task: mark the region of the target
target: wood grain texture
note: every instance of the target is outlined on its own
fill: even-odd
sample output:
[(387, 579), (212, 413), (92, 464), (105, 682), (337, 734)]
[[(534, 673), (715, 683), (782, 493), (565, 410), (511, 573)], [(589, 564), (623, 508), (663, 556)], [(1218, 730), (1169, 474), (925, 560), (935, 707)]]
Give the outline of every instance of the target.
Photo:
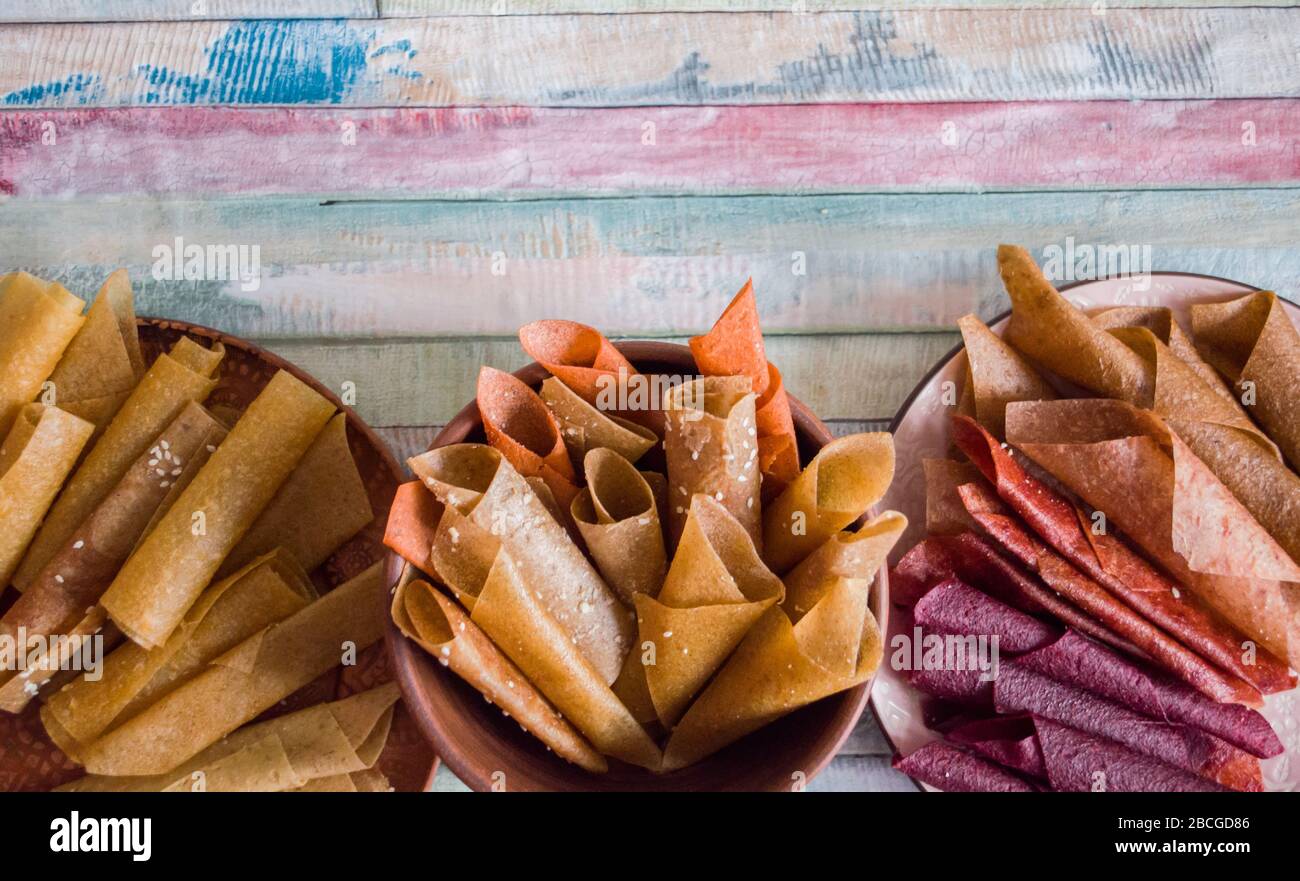
[(121, 195), (318, 195), (323, 198), (556, 198), (574, 196), (698, 193), (797, 193), (1289, 185), (1300, 182), (1300, 99), (1222, 101), (893, 104), (750, 107), (577, 109), (537, 108), (409, 109), (141, 108), (16, 111), (0, 118), (0, 191), (21, 198)]
[[(1300, 222), (1300, 189), (1106, 192), (607, 199), (494, 202), (472, 201), (364, 202), (323, 205), (304, 199), (10, 201), (0, 212), (0, 266), (55, 277), (80, 294), (92, 294), (112, 268), (126, 266), (136, 285), (139, 311), (211, 325), (251, 338), (512, 336), (527, 320), (563, 316), (598, 326), (611, 335), (668, 336), (699, 332), (709, 327), (747, 276), (753, 277), (767, 333), (948, 330), (967, 311), (989, 316), (1006, 307), (993, 253), (998, 242), (1021, 243), (1041, 259), (1047, 246), (1063, 247), (1071, 236), (1079, 243), (1150, 247), (1151, 268), (1220, 275), (1294, 294), (1300, 290), (1300, 251), (1294, 245)], [(176, 236), (193, 245), (249, 244), (260, 247), (261, 285), (253, 292), (230, 280), (157, 281), (152, 275), (155, 248), (172, 245)]]
[[(1098, 0), (888, 0), (881, 2), (866, 0), (378, 0), (383, 17), (418, 17), (436, 15), (533, 15), (579, 13), (608, 14), (670, 12), (806, 12), (893, 10), (912, 8), (957, 9), (996, 9), (1015, 10), (1027, 8), (1073, 9), (1091, 9), (1098, 6)], [(1105, 6), (1111, 8), (1278, 6), (1294, 5), (1294, 0), (1105, 0)]]
[[(378, 17), (378, 0), (17, 0), (0, 7), (0, 23), (88, 22), (161, 21), (205, 19), (318, 18), (357, 18)], [(465, 4), (465, 10), (468, 14), (469, 4)]]
[(589, 106), (1170, 98), (1300, 97), (1300, 10), (1275, 8), (1103, 10), (1104, 15), (1088, 10), (923, 10), (828, 13), (673, 13), (638, 15), (463, 16), (411, 19), (13, 25), (0, 30), (0, 102), (14, 106), (193, 104), (414, 105), (506, 105)]

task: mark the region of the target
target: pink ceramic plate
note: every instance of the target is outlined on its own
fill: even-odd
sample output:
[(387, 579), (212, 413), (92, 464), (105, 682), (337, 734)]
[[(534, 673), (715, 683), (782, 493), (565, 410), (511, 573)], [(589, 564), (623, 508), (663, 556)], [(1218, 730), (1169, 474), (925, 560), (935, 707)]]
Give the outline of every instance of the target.
[[(891, 565), (924, 537), (925, 511), (924, 459), (948, 457), (951, 444), (949, 421), (952, 407), (944, 404), (944, 384), (950, 382), (959, 390), (964, 380), (965, 360), (960, 346), (942, 360), (913, 391), (896, 416), (892, 427), (897, 451), (895, 480), (880, 507), (904, 512), (911, 524), (891, 555)], [(1258, 289), (1247, 284), (1213, 277), (1176, 273), (1153, 273), (1148, 290), (1136, 290), (1132, 279), (1124, 278), (1082, 282), (1061, 288), (1071, 301), (1085, 310), (1111, 306), (1154, 305), (1170, 307), (1184, 328), (1189, 328), (1188, 307), (1194, 303), (1226, 300)], [(886, 736), (898, 754), (907, 754), (939, 736), (923, 724), (920, 694), (909, 686), (904, 675), (885, 664), (877, 675), (870, 702)], [(1286, 792), (1300, 789), (1300, 689), (1268, 697), (1263, 711), (1287, 749), (1283, 754), (1262, 763), (1266, 789)], [(890, 615), (889, 639), (904, 625), (900, 615)], [(1300, 307), (1285, 303), (1294, 323), (1300, 324)], [(989, 325), (999, 333), (1007, 322), (1006, 314)], [(886, 660), (891, 653), (886, 641)]]

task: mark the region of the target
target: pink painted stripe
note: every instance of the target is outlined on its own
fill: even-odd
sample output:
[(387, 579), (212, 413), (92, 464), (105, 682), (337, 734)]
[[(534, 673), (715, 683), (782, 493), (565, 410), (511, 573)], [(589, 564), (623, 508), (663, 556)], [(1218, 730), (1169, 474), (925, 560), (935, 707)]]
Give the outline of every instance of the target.
[(11, 112), (0, 119), (0, 193), (31, 198), (150, 193), (185, 195), (295, 194), (384, 197), (705, 192), (826, 192), (835, 191), (1205, 186), (1292, 184), (1300, 179), (1300, 100), (1294, 99), (1204, 101), (799, 105), (753, 107), (374, 109), (263, 109), (176, 107)]

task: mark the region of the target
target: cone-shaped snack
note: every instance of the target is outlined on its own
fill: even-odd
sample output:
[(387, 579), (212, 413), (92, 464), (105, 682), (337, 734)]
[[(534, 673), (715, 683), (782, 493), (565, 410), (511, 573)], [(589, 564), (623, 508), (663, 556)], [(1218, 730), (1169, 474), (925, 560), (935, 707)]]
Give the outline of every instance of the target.
[(653, 662), (643, 666), (649, 690), (660, 721), (669, 729), (676, 724), (700, 689), (733, 651), (764, 611), (780, 601), (784, 591), (780, 580), (764, 566), (743, 528), (723, 506), (705, 495), (692, 497), (690, 512), (670, 568), (657, 599), (644, 595), (635, 597), (641, 646), (653, 645)]
[(68, 346), (48, 381), (52, 384), (57, 406), (94, 424), (98, 432), (105, 428), (144, 373), (143, 357), (140, 349), (131, 286), (125, 269), (119, 269), (110, 275), (101, 288), (86, 316), (86, 321)]
[(192, 791), (197, 792), (248, 791), (281, 791), (305, 787), (313, 781), (343, 776), (374, 767), (387, 741), (395, 704), (400, 695), (395, 683), (389, 683), (341, 700), (319, 704), (240, 729), (166, 774), (144, 777), (90, 775), (61, 787), (59, 791)]
[(1226, 303), (1193, 305), (1192, 326), (1196, 344), (1208, 360), (1242, 391), (1252, 390), (1250, 412), (1264, 427), (1294, 468), (1300, 468), (1300, 336), (1275, 293), (1265, 291), (1253, 293)]
[(571, 507), (572, 517), (590, 553), (607, 582), (629, 603), (639, 594), (654, 596), (662, 585), (667, 567), (662, 530), (654, 492), (644, 476), (623, 456), (605, 447), (588, 452), (583, 463), (588, 485), (574, 500)]
[(524, 325), (519, 332), (520, 343), (526, 352), (585, 400), (602, 410), (621, 409), (616, 407), (601, 407), (598, 399), (602, 392), (608, 394), (637, 372), (616, 347), (594, 328), (574, 322), (562, 320), (543, 320)]
[(118, 411), (109, 426), (94, 444), (51, 509), (15, 575), (15, 585), (24, 589), (140, 456), (144, 454), (187, 404), (204, 400), (215, 385), (214, 375), (224, 355), (224, 348), (219, 344), (210, 350), (183, 336), (169, 352), (158, 357)]
[(1005, 409), (1008, 402), (1027, 400), (1050, 400), (1056, 397), (1055, 392), (1020, 354), (1013, 349), (974, 315), (967, 315), (958, 320), (970, 371), (969, 381), (975, 418), (997, 437), (1003, 437), (1005, 432)]
[(667, 463), (668, 493), (668, 517), (674, 541), (681, 533), (694, 494), (708, 495), (723, 505), (745, 529), (757, 548), (762, 543), (759, 456), (754, 418), (755, 395), (750, 391), (750, 378), (742, 376), (720, 376), (687, 382), (673, 388), (666, 401), (664, 446)]
[(94, 430), (93, 424), (58, 408), (34, 403), (21, 407), (0, 448), (0, 591), (5, 588), (56, 495), (75, 465), (81, 452)]
[(488, 443), (500, 451), (519, 474), (525, 477), (541, 477), (563, 509), (567, 510), (578, 490), (568, 452), (561, 435), (561, 426), (543, 400), (529, 387), (513, 375), (485, 366), (480, 371), (477, 387), (477, 401)]
[(57, 283), (43, 281), (23, 271), (0, 276), (0, 438), (8, 434), (22, 406), (34, 400), (85, 320), (82, 313), (85, 303)]
[(1125, 532), (1127, 536), (1214, 609), (1293, 668), (1300, 664), (1300, 585), (1300, 569), (1188, 447), (1157, 418), (1116, 401), (1083, 400), (1015, 404), (1008, 408), (1008, 439)]
[(384, 544), (426, 574), (438, 578), (429, 557), (429, 553), (444, 506), (426, 489), (421, 481), (417, 480), (403, 484), (398, 487), (390, 509), (384, 536)]
[[(155, 456), (146, 450), (57, 552), (0, 621), (0, 633), (13, 638), (22, 628), (29, 636), (71, 633), (100, 597), (139, 540), (157, 511), (168, 503), (171, 489), (165, 483), (181, 478), (158, 476)], [(225, 431), (199, 404), (190, 403), (155, 440), (154, 450), (166, 441), (176, 457), (191, 463), (202, 461), (197, 451), (209, 444), (219, 443)], [(15, 683), (5, 681), (9, 674), (0, 673), (5, 707), (17, 712), (35, 693), (42, 682), (28, 675), (19, 694), (14, 694)]]
[(575, 469), (580, 468), (588, 451), (601, 448), (610, 449), (631, 462), (635, 462), (659, 441), (657, 435), (648, 428), (626, 419), (600, 411), (555, 377), (550, 377), (542, 383), (540, 395), (560, 425), (562, 436)]
[(638, 643), (628, 655), (619, 677), (611, 687), (614, 693), (636, 720), (654, 731), (659, 728), (659, 717), (649, 690), (644, 668), (653, 660), (657, 648), (652, 644)]
[(270, 502), (335, 411), (332, 404), (293, 375), (280, 370), (257, 396), (232, 431), (123, 567), (100, 601), (113, 620), (132, 640), (149, 649), (165, 641), (232, 550)]
[(433, 568), (458, 601), (471, 613), (501, 547), (501, 541), (488, 530), (481, 527), (454, 507), (444, 509), (436, 527), (429, 558)]
[(1168, 307), (1146, 306), (1122, 306), (1089, 313), (1093, 323), (1104, 330), (1113, 331), (1122, 328), (1146, 328), (1178, 358), (1194, 371), (1216, 394), (1235, 407), (1241, 407), (1225, 381), (1201, 355), (1190, 338), (1174, 318), (1172, 311)]
[(150, 651), (127, 641), (106, 658), (100, 679), (77, 678), (51, 697), (41, 711), (46, 730), (65, 753), (75, 758), (83, 747), (114, 726), (121, 724), (203, 669), (209, 662), (269, 625), (288, 617), (316, 599), (315, 590), (293, 556), (278, 550), (256, 560), (205, 590), (166, 643)]
[(881, 498), (892, 480), (894, 468), (894, 449), (891, 435), (883, 432), (845, 436), (824, 446), (798, 477), (763, 513), (763, 556), (770, 568), (779, 574), (784, 574), (836, 533), (853, 523)]
[(607, 684), (616, 680), (633, 638), (632, 618), (537, 495), (497, 449), (479, 444), (458, 444), (432, 450), (408, 461), (410, 466), (442, 503), (455, 510), (478, 528), (478, 532), (494, 536), (509, 553), (521, 579)]
[(378, 563), (281, 622), (271, 625), (211, 662), (204, 670), (98, 740), (84, 748), (81, 759), (90, 774), (143, 776), (167, 773), (332, 668), (380, 639), (383, 631), (383, 565)]
[(907, 526), (907, 519), (899, 512), (887, 511), (872, 519), (855, 532), (846, 531), (835, 534), (784, 577), (785, 597), (782, 605), (788, 616), (796, 623), (821, 599), (821, 591), (829, 587), (835, 577), (873, 580), (893, 547)]
[(656, 771), (661, 761), (660, 750), (606, 683), (606, 678), (589, 663), (567, 632), (555, 620), (514, 566), (508, 548), (498, 555), (476, 601), (471, 618), (523, 672), (529, 680), (600, 753)]
[(506, 712), (559, 756), (592, 772), (601, 773), (608, 769), (606, 762), (560, 715), (523, 674), (493, 643), (459, 606), (427, 582), (417, 580), (400, 583), (391, 606), (393, 619), (403, 633)]
[(707, 376), (748, 376), (752, 382), (751, 389), (758, 397), (756, 404), (756, 424), (760, 453), (760, 468), (765, 480), (770, 480), (777, 490), (796, 477), (799, 471), (799, 459), (791, 412), (780, 374), (767, 360), (751, 280), (747, 280), (709, 332), (691, 339), (689, 344), (698, 368)]
[(234, 572), (251, 560), (279, 547), (293, 555), (306, 571), (312, 571), (374, 518), (367, 492), (348, 443), (346, 415), (341, 413), (335, 416), (320, 433), (267, 507), (220, 567), (219, 577)]
[(975, 529), (976, 525), (962, 503), (958, 491), (960, 486), (981, 479), (980, 472), (973, 464), (946, 459), (924, 459), (922, 463), (926, 482), (926, 531), (929, 536), (952, 535)]
[(665, 751), (664, 768), (669, 771), (685, 767), (786, 714), (819, 699), (865, 682), (879, 666), (883, 651), (883, 639), (869, 605), (870, 581), (837, 578), (814, 608), (794, 626), (779, 605), (769, 609), (752, 628), (730, 659), (692, 706), (675, 729)]

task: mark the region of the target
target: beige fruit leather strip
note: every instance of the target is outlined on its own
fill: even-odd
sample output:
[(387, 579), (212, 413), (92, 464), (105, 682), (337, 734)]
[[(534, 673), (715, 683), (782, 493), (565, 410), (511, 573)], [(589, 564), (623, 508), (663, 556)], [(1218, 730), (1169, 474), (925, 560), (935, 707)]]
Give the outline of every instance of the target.
[(1244, 632), (1295, 667), (1300, 660), (1300, 585), (1300, 569), (1183, 441), (1156, 416), (1118, 401), (1090, 399), (1014, 404), (1008, 408), (1008, 439), (1094, 508), (1196, 594)]
[(664, 770), (674, 770), (688, 766), (790, 712), (822, 698), (866, 682), (879, 666), (883, 651), (883, 638), (869, 606), (871, 582), (864, 579), (833, 578), (831, 583), (817, 590), (822, 599), (795, 625), (778, 605), (766, 611), (674, 730), (665, 750)]
[(78, 527), (187, 404), (204, 401), (215, 385), (213, 377), (224, 355), (224, 348), (219, 344), (210, 350), (183, 336), (169, 352), (158, 357), (90, 450), (51, 509), (15, 575), (15, 585), (24, 590)]
[(970, 396), (971, 415), (999, 439), (1005, 437), (1005, 409), (1008, 402), (1026, 400), (1048, 400), (1056, 398), (1056, 393), (1025, 359), (974, 315), (967, 315), (958, 320), (969, 371), (967, 386)]
[(218, 570), (218, 577), (222, 577), (244, 566), (247, 562), (276, 548), (283, 548), (294, 556), (305, 570), (310, 572), (323, 563), (340, 547), (369, 523), (374, 516), (364, 481), (359, 472), (348, 442), (346, 414), (338, 413), (324, 428), (272, 500)]
[(8, 434), (21, 408), (36, 398), (66, 349), (86, 320), (82, 314), (85, 303), (57, 283), (43, 281), (23, 271), (0, 276), (0, 438)]
[(20, 409), (0, 447), (0, 592), (7, 586), (24, 553), (94, 430), (92, 424), (58, 408), (39, 404), (27, 404)]
[(628, 459), (608, 448), (597, 448), (587, 453), (582, 466), (589, 485), (572, 502), (571, 515), (589, 552), (606, 580), (628, 604), (639, 594), (656, 595), (663, 583), (667, 568), (663, 532), (654, 491), (650, 484)]
[(62, 791), (282, 791), (302, 787), (313, 781), (350, 775), (373, 767), (386, 745), (399, 692), (395, 683), (389, 683), (344, 699), (316, 705), (238, 730), (166, 774), (144, 777), (115, 777), (90, 775), (58, 788)]
[(147, 648), (159, 646), (167, 639), (232, 550), (264, 510), (334, 413), (334, 405), (288, 372), (279, 371), (252, 402), (231, 432), (123, 567), (100, 601), (114, 622), (129, 638)]
[(923, 459), (922, 464), (925, 476), (926, 496), (926, 516), (925, 529), (926, 535), (955, 535), (970, 530), (978, 530), (978, 525), (961, 500), (958, 490), (961, 485), (984, 480), (977, 466), (968, 461), (958, 461), (947, 459)]
[[(557, 625), (565, 631), (574, 646), (607, 683), (615, 681), (633, 639), (633, 619), (533, 489), (495, 449), (482, 444), (458, 444), (432, 450), (407, 462), (413, 471), (445, 506), (453, 508), (477, 528), (477, 532), (494, 536), (508, 553), (517, 572)], [(444, 579), (452, 577), (439, 567)]]
[(693, 495), (705, 493), (721, 503), (747, 531), (756, 547), (762, 547), (761, 477), (755, 417), (756, 396), (750, 391), (751, 381), (747, 376), (717, 376), (675, 385), (666, 398), (664, 443), (668, 483), (667, 516), (673, 541), (682, 533)]
[(894, 452), (892, 436), (884, 432), (851, 435), (836, 439), (824, 446), (800, 474), (763, 513), (763, 557), (768, 566), (779, 575), (787, 572), (838, 532), (852, 524), (883, 496), (893, 478)]
[(696, 495), (664, 585), (657, 598), (641, 595), (635, 597), (641, 650), (648, 652), (653, 645), (652, 663), (642, 666), (656, 714), (667, 729), (675, 725), (706, 681), (714, 674), (766, 609), (781, 601), (785, 590), (780, 580), (762, 563), (747, 533), (726, 508), (708, 496)]
[(106, 427), (144, 373), (144, 363), (139, 341), (130, 282), (126, 270), (120, 269), (110, 275), (101, 288), (86, 316), (86, 321), (68, 346), (49, 379), (55, 399), (50, 402), (96, 425), (97, 434)]
[(84, 748), (81, 758), (89, 773), (113, 776), (139, 776), (163, 774), (175, 769), (211, 745), (382, 637), (385, 614), (384, 603), (383, 563), (377, 563), (284, 620), (269, 626), (210, 663), (204, 670), (98, 740)]
[(351, 773), (319, 778), (287, 791), (294, 792), (387, 792), (392, 791), (392, 785), (384, 774), (377, 769), (370, 769)]
[(392, 616), (399, 629), (444, 666), (466, 681), (562, 758), (593, 772), (604, 773), (608, 764), (561, 716), (513, 663), (504, 655), (461, 607), (426, 581), (403, 579), (393, 599)]
[(540, 396), (560, 424), (561, 434), (575, 469), (581, 468), (584, 459), (589, 451), (600, 448), (609, 449), (631, 462), (635, 462), (659, 441), (654, 431), (618, 416), (602, 412), (585, 400), (556, 377), (549, 377), (541, 385)]
[(250, 562), (246, 567), (207, 588), (166, 643), (151, 651), (129, 642), (106, 657), (100, 679), (79, 678), (53, 695), (42, 709), (42, 718), (48, 734), (65, 753), (75, 759), (85, 745), (113, 727), (124, 722), (203, 669), (211, 661), (272, 623), (285, 619), (316, 599), (316, 591), (295, 559), (285, 551), (277, 551)]
[(782, 607), (793, 622), (797, 622), (822, 599), (822, 592), (833, 584), (835, 578), (852, 578), (872, 582), (885, 562), (890, 551), (907, 528), (908, 522), (905, 516), (896, 511), (886, 511), (870, 520), (855, 532), (844, 531), (834, 535), (784, 577), (785, 595)]

